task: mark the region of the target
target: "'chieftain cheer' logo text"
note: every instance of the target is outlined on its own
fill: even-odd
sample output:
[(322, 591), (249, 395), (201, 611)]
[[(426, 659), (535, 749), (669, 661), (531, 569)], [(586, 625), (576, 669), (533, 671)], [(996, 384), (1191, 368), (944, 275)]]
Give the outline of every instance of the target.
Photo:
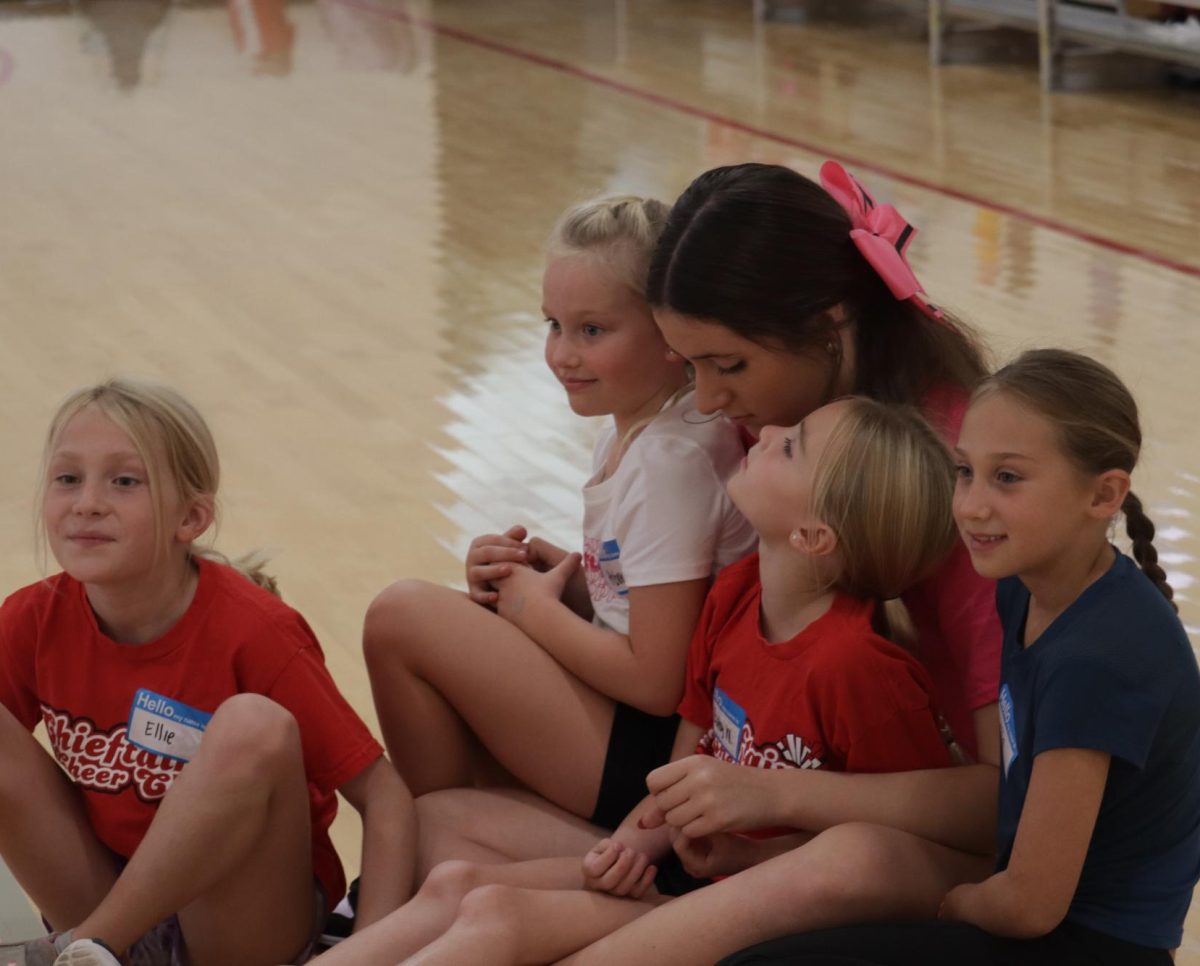
[(822, 767), (823, 761), (815, 755), (814, 750), (802, 737), (790, 733), (778, 741), (761, 746), (755, 745), (753, 725), (747, 720), (742, 727), (737, 761), (732, 757), (717, 738), (713, 727), (703, 734), (697, 744), (697, 753), (709, 755), (717, 759), (746, 766), (770, 769), (798, 768), (803, 769), (814, 769)]
[(184, 766), (184, 762), (166, 758), (158, 754), (140, 749), (129, 742), (126, 736), (127, 726), (123, 723), (106, 732), (98, 729), (94, 722), (86, 718), (72, 718), (69, 714), (55, 710), (43, 704), (41, 709), (51, 745), (56, 757), (73, 781), (87, 789), (116, 795), (131, 785), (140, 799), (148, 803), (156, 802), (162, 798)]

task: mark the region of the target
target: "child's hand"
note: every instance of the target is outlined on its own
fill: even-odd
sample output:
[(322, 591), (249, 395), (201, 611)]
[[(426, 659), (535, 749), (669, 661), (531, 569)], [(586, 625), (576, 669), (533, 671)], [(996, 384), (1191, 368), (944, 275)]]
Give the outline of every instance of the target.
[(530, 567), (513, 567), (510, 575), (496, 580), (494, 584), (497, 594), (496, 607), (497, 613), (517, 626), (521, 626), (522, 617), (529, 603), (536, 599), (561, 600), (566, 585), (580, 564), (582, 555), (570, 552), (558, 564), (541, 574)]
[(793, 833), (759, 839), (732, 833), (720, 833), (695, 839), (679, 834), (673, 840), (672, 845), (686, 871), (695, 877), (710, 877), (732, 875), (800, 847), (813, 839), (810, 833)]
[(708, 878), (734, 874), (759, 863), (772, 854), (759, 848), (759, 842), (738, 835), (720, 833), (693, 839), (681, 834), (674, 838), (673, 847), (684, 868), (689, 874), (698, 878)]
[(476, 602), (485, 606), (493, 606), (498, 598), (493, 582), (510, 575), (516, 565), (525, 564), (529, 556), (529, 548), (522, 542), (527, 535), (526, 529), (519, 525), (514, 525), (502, 535), (489, 534), (478, 537), (470, 544), (466, 558), (466, 578), (469, 596)]
[(539, 572), (546, 572), (559, 564), (568, 555), (568, 551), (539, 537), (535, 537), (528, 542), (528, 562), (531, 567)]
[(657, 869), (643, 852), (632, 849), (613, 839), (602, 839), (583, 857), (582, 868), (585, 889), (603, 892), (616, 896), (638, 899), (649, 889), (653, 882)]
[[(760, 784), (764, 771), (717, 760), (705, 755), (691, 755), (649, 772), (647, 785), (663, 821), (680, 830), (687, 838), (695, 839), (721, 832), (744, 830), (769, 824), (764, 818), (766, 807), (764, 790)], [(641, 827), (651, 828), (655, 819), (648, 815)]]

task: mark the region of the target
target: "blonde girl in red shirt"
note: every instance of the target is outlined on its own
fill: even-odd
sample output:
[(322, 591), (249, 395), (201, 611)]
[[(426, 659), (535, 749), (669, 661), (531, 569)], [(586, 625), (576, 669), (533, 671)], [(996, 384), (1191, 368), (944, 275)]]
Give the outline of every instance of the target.
[[(219, 470), (214, 441), (198, 412), (172, 389), (126, 380), (113, 380), (73, 393), (58, 410), (47, 437), (41, 487), (41, 529), (62, 572), (12, 594), (0, 609), (0, 854), (57, 934), (0, 950), (0, 962), (66, 966), (146, 966), (300, 962), (307, 957), (328, 909), (341, 895), (345, 879), (328, 835), (339, 791), (364, 817), (362, 922), (377, 918), (405, 899), (406, 885), (394, 872), (411, 860), (412, 803), (376, 741), (336, 689), (312, 631), (297, 612), (195, 543), (214, 523)], [(47, 726), (50, 754), (30, 734), (38, 720)]]

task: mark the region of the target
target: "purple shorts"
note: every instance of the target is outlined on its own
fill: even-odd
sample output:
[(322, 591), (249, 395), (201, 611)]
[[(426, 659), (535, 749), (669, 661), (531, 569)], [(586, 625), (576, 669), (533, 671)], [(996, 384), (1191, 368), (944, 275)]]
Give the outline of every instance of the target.
[[(132, 966), (188, 966), (185, 941), (177, 915), (172, 915), (158, 924), (133, 944), (128, 953), (128, 963)], [(313, 928), (307, 943), (289, 962), (297, 966), (306, 963), (316, 953), (316, 944), (323, 931), (327, 914), (325, 892), (319, 882), (314, 882), (314, 915)]]

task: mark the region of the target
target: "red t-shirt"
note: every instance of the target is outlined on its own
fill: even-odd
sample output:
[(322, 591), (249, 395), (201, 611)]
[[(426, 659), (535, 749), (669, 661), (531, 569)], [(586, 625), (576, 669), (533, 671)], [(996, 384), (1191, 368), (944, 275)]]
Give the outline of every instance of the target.
[(762, 638), (759, 619), (761, 596), (757, 553), (722, 570), (709, 594), (690, 647), (681, 716), (705, 730), (697, 752), (744, 765), (766, 768), (820, 768), (856, 772), (889, 772), (946, 766), (952, 762), (935, 720), (928, 674), (914, 656), (875, 633), (871, 625), (875, 603), (837, 594), (830, 609), (790, 641), (773, 644)]
[[(958, 541), (944, 563), (931, 576), (901, 596), (919, 636), (918, 656), (930, 674), (937, 703), (959, 742), (973, 757), (978, 755), (972, 712), (998, 700), (1002, 632), (995, 604), (995, 582), (978, 576), (964, 546)], [(970, 396), (958, 387), (943, 387), (927, 393), (920, 410), (949, 445), (956, 445)], [(743, 442), (749, 447), (756, 439), (743, 429)]]
[[(332, 906), (345, 892), (344, 872), (327, 833), (337, 808), (335, 791), (383, 753), (381, 748), (332, 682), (316, 637), (297, 612), (231, 568), (201, 559), (196, 594), (184, 616), (159, 639), (141, 646), (118, 644), (100, 631), (82, 584), (63, 573), (15, 592), (0, 608), (0, 700), (27, 729), (44, 720), (55, 757), (81, 791), (91, 825), (101, 843), (127, 859), (140, 844), (161, 800), (192, 754), (207, 718), (228, 697), (244, 692), (263, 694), (287, 709), (298, 720), (311, 805), (314, 870)], [(150, 746), (174, 750), (180, 757), (149, 751)]]

